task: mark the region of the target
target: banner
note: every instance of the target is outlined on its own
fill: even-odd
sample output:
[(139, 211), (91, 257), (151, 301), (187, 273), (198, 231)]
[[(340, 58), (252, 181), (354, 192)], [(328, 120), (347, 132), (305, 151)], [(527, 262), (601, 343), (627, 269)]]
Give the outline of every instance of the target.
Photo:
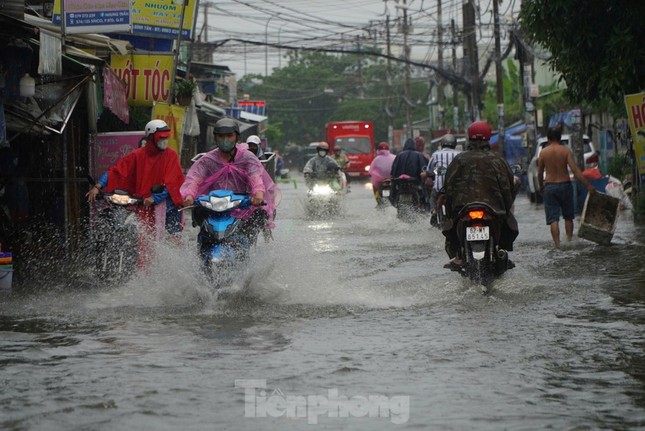
[[(103, 0), (64, 0), (65, 28), (65, 34), (96, 33), (123, 32), (131, 32), (131, 4), (130, 0), (112, 0), (107, 2)], [(61, 24), (61, 0), (55, 0), (52, 21), (56, 24)]]
[[(116, 0), (109, 2), (94, 0), (65, 0), (65, 9), (67, 33), (94, 33), (129, 32), (150, 37), (176, 39), (177, 37), (182, 9), (181, 1), (163, 0)], [(199, 0), (186, 0), (182, 30), (182, 40), (189, 40), (193, 39), (193, 29)], [(54, 10), (52, 16), (52, 23), (61, 25), (61, 0), (54, 0)]]
[(170, 94), (172, 71), (175, 59), (171, 53), (148, 53), (146, 54), (134, 54), (125, 56), (111, 55), (111, 66), (119, 78), (125, 82), (127, 99), (131, 106), (152, 106), (154, 102), (168, 102)]
[(112, 166), (123, 157), (139, 147), (141, 141), (144, 137), (144, 131), (123, 131), (119, 132), (100, 133), (96, 135), (96, 139), (93, 151), (93, 162), (92, 171), (96, 181)]
[(645, 93), (637, 93), (639, 94), (625, 95), (625, 102), (631, 130), (633, 146), (635, 154), (635, 159), (641, 179), (641, 181), (645, 181)]
[[(181, 0), (177, 1), (167, 0), (132, 0), (133, 10), (133, 33), (158, 38), (167, 38), (176, 39), (178, 32), (182, 8)], [(191, 40), (193, 36), (193, 24), (195, 20), (198, 3), (198, 0), (186, 0), (182, 30), (182, 40)]]
[(152, 115), (152, 120), (156, 119), (160, 119), (166, 122), (172, 131), (172, 135), (169, 138), (169, 144), (168, 146), (176, 151), (179, 156), (181, 154), (181, 150), (183, 134), (183, 124), (186, 111), (186, 107), (177, 105), (171, 105), (163, 103), (158, 103), (153, 106)]

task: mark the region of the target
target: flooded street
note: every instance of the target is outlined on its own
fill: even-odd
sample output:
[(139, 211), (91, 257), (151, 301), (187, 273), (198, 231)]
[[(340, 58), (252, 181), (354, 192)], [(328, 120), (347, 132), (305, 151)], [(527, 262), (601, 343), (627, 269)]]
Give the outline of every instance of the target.
[(424, 218), (412, 226), (398, 221), (393, 207), (377, 212), (370, 189), (355, 181), (339, 218), (311, 221), (304, 214), (305, 185), (301, 180), (297, 186), (281, 184), (283, 195), (272, 243), (259, 242), (247, 272), (219, 296), (206, 286), (196, 263), (192, 228), (188, 229), (183, 249), (162, 249), (153, 274), (133, 279), (125, 285), (88, 288), (51, 288), (42, 293), (5, 295), (0, 302), (0, 428), (8, 430), (57, 429), (109, 430), (114, 429), (196, 430), (301, 429), (311, 425), (323, 429), (370, 430), (395, 428), (455, 430), (472, 429), (645, 429), (645, 266), (645, 228), (633, 225), (630, 214), (622, 214), (611, 247), (577, 239), (554, 250), (542, 208), (520, 194), (515, 206), (521, 232), (510, 256), (518, 266), (495, 282), (488, 297), (457, 275), (441, 267), (447, 261), (442, 234)]

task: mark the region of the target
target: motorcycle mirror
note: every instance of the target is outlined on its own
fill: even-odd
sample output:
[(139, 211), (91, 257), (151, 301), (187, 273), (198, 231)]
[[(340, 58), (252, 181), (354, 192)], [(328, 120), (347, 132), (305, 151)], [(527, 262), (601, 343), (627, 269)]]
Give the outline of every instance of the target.
[(165, 189), (165, 187), (163, 184), (159, 184), (157, 185), (153, 185), (151, 189), (151, 193), (154, 194), (162, 193)]

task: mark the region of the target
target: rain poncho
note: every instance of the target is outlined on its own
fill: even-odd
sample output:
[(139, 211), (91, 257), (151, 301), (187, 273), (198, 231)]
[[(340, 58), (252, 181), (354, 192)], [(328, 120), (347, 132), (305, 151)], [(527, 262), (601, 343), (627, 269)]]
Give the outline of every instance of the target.
[[(205, 154), (192, 165), (187, 174), (185, 182), (181, 187), (180, 192), (183, 198), (190, 196), (196, 198), (213, 190), (221, 189), (249, 193), (253, 195), (259, 191), (263, 192), (267, 205), (260, 208), (268, 213), (268, 223), (267, 227), (272, 228), (274, 211), (281, 199), (281, 194), (278, 188), (255, 155), (249, 151), (247, 144), (236, 144), (236, 151), (231, 161), (226, 161), (221, 155), (220, 150), (217, 148)], [(233, 216), (244, 219), (248, 218), (255, 209), (251, 208), (246, 210), (236, 209), (232, 212)]]
[(416, 146), (414, 140), (408, 139), (404, 145), (403, 151), (397, 155), (393, 163), (391, 173), (392, 177), (396, 178), (404, 174), (408, 175), (409, 177), (420, 178), (420, 175), (427, 162), (423, 155), (415, 150)]
[(379, 186), (383, 180), (390, 177), (391, 169), (395, 156), (387, 149), (379, 149), (376, 156), (370, 165), (369, 173), (371, 177), (371, 182), (374, 190), (378, 189)]
[(133, 151), (121, 159), (108, 170), (108, 181), (105, 191), (111, 191), (118, 189), (125, 190), (140, 198), (144, 199), (152, 195), (152, 185), (164, 185), (173, 203), (178, 206), (182, 204), (182, 198), (179, 190), (184, 180), (183, 172), (176, 152), (169, 148), (161, 152), (153, 143), (148, 142), (144, 146)]

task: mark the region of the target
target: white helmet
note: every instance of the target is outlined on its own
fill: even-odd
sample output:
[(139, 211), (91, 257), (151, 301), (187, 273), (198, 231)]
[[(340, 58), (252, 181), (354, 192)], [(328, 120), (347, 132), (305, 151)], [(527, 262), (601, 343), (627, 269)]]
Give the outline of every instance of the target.
[(159, 119), (155, 119), (147, 123), (145, 127), (145, 137), (149, 137), (157, 132), (170, 132), (171, 130), (165, 121)]
[(251, 151), (259, 157), (261, 157), (263, 153), (261, 146), (261, 140), (259, 136), (255, 135), (250, 135), (246, 140), (247, 145), (249, 145), (249, 149), (251, 150), (251, 145), (254, 145), (256, 149), (255, 151)]

